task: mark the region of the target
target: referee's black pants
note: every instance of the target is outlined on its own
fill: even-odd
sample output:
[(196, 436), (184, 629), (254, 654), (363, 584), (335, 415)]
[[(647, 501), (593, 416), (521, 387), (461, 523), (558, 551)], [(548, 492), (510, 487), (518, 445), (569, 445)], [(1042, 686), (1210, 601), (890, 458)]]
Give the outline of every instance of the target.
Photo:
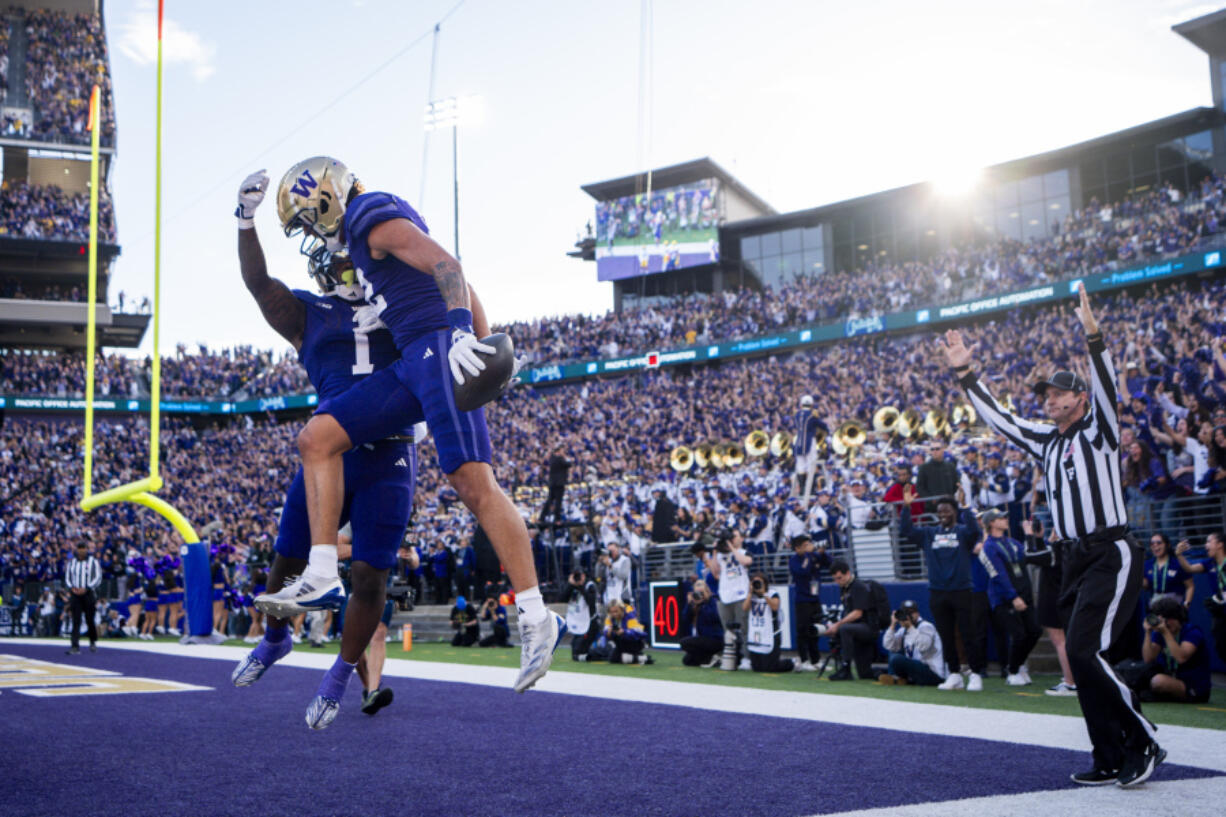
[(958, 672), (956, 647), (957, 641), (956, 635), (960, 633), (967, 655), (967, 661), (972, 672), (983, 676), (986, 670), (986, 659), (980, 637), (976, 637), (979, 631), (973, 623), (972, 609), (973, 595), (972, 590), (930, 590), (930, 606), (934, 624), (944, 646), (946, 662), (951, 673)]
[(97, 642), (97, 633), (95, 621), (95, 597), (92, 590), (88, 590), (83, 594), (70, 593), (69, 597), (71, 616), (71, 645), (73, 649), (79, 649), (79, 641), (81, 618), (83, 614), (86, 621), (88, 635), (91, 646)]
[(1061, 602), (1062, 617), (1066, 620), (1066, 649), (1079, 701), (1093, 747), (1095, 766), (1115, 770), (1121, 768), (1125, 755), (1142, 751), (1155, 737), (1155, 727), (1142, 715), (1136, 696), (1118, 676), (1105, 657), (1112, 643), (1126, 630), (1139, 598), (1142, 582), (1144, 552), (1131, 535), (1112, 541), (1074, 541), (1068, 548)]

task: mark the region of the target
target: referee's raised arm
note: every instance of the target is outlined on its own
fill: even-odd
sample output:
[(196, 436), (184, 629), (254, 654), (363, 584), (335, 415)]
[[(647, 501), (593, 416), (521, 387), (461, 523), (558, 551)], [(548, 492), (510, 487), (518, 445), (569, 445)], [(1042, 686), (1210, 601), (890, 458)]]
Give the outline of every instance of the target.
[(1116, 374), (1111, 355), (1107, 349), (1101, 330), (1090, 306), (1086, 286), (1082, 282), (1079, 286), (1079, 304), (1075, 311), (1086, 332), (1090, 361), (1093, 408), (1091, 415), (1091, 441), (1096, 447), (1117, 450), (1119, 446), (1118, 396)]
[(965, 345), (960, 332), (955, 329), (948, 330), (941, 345), (948, 363), (955, 373), (979, 415), (988, 425), (1015, 445), (1041, 460), (1043, 456), (1044, 445), (1051, 435), (1051, 427), (1018, 418), (1002, 406), (980, 381), (972, 367), (971, 348)]

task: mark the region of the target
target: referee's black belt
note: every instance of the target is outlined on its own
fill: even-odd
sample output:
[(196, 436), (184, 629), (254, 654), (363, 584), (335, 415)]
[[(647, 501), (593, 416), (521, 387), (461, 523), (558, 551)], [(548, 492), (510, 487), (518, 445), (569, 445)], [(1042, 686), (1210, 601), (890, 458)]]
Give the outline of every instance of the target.
[(1063, 540), (1062, 544), (1081, 543), (1091, 545), (1109, 544), (1128, 536), (1131, 530), (1126, 524), (1107, 528), (1100, 528), (1084, 536), (1071, 539)]

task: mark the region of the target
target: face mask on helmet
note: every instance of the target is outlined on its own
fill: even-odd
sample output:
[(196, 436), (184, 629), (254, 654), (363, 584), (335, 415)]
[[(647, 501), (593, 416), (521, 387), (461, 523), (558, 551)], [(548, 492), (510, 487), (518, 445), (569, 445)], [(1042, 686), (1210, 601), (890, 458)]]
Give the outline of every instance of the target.
[(351, 302), (361, 302), (365, 300), (363, 289), (357, 282), (353, 265), (347, 253), (343, 250), (336, 253), (330, 253), (321, 246), (312, 255), (308, 263), (308, 272), (324, 295), (335, 296)]

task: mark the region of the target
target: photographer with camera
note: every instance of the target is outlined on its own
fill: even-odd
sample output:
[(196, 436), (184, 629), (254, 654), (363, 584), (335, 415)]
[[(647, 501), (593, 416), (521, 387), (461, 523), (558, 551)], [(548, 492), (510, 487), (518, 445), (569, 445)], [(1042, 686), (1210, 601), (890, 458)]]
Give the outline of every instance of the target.
[(802, 534), (791, 539), (792, 554), (789, 558), (789, 566), (795, 599), (796, 617), (797, 647), (800, 669), (804, 671), (815, 671), (820, 655), (816, 625), (822, 617), (819, 573), (822, 568), (829, 568), (831, 559), (824, 546), (815, 549), (813, 542), (808, 534)]
[(634, 610), (618, 598), (609, 604), (604, 624), (603, 633), (612, 651), (609, 658), (610, 664), (654, 664), (652, 657), (644, 653), (646, 642), (646, 631), (636, 617)]
[[(1144, 622), (1145, 638), (1142, 649), (1142, 660), (1148, 663), (1151, 674), (1148, 683), (1148, 689), (1153, 699), (1197, 703), (1203, 703), (1209, 699), (1211, 687), (1211, 672), (1205, 636), (1199, 628), (1187, 621), (1187, 610), (1178, 600), (1169, 596), (1161, 596), (1154, 599)], [(1150, 698), (1142, 689), (1142, 701)]]
[(777, 593), (768, 594), (768, 585), (764, 573), (754, 573), (750, 581), (750, 594), (741, 604), (747, 615), (747, 627), (746, 646), (752, 670), (759, 672), (773, 672), (778, 673), (798, 671), (799, 664), (790, 659), (781, 659), (781, 619), (779, 613), (780, 599)]
[(471, 646), (479, 640), (479, 622), (473, 606), (468, 604), (466, 598), (461, 595), (457, 599), (450, 613), (450, 620), (452, 628), (456, 631), (450, 645), (467, 647)]
[(603, 601), (606, 606), (617, 600), (625, 601), (629, 599), (631, 591), (630, 585), (632, 564), (629, 556), (622, 552), (621, 547), (615, 542), (610, 542), (598, 558), (598, 564), (597, 575), (603, 579), (604, 592)]
[(687, 666), (698, 666), (713, 667), (717, 665), (724, 646), (724, 632), (716, 602), (706, 582), (698, 578), (694, 583), (681, 612), (680, 631), (685, 634), (680, 641), (680, 646), (684, 653), (682, 663)]
[(833, 639), (840, 638), (841, 666), (830, 678), (831, 682), (852, 680), (851, 663), (854, 659), (859, 678), (864, 681), (872, 677), (872, 661), (875, 655), (877, 638), (880, 630), (877, 606), (872, 590), (867, 583), (855, 577), (847, 562), (841, 559), (833, 562), (830, 569), (833, 579), (841, 589), (844, 616), (819, 633)]
[(906, 600), (894, 611), (891, 625), (883, 634), (883, 646), (889, 654), (888, 672), (878, 676), (878, 682), (887, 685), (899, 684), (906, 685), (937, 686), (945, 679), (946, 671), (942, 643), (934, 625), (922, 618), (914, 601)]
[(586, 661), (592, 645), (600, 635), (600, 621), (597, 609), (597, 593), (596, 584), (587, 577), (582, 567), (577, 567), (568, 577), (566, 618), (568, 631), (572, 634), (572, 661)]
[(737, 530), (720, 529), (714, 532), (714, 551), (707, 551), (701, 539), (693, 548), (696, 555), (700, 556), (714, 579), (718, 580), (719, 604), (719, 615), (725, 631), (725, 645), (733, 651), (736, 660), (726, 669), (750, 669), (749, 659), (743, 657), (743, 649), (747, 616), (743, 603), (749, 595), (749, 576), (747, 568), (752, 564), (753, 558), (743, 550), (743, 538)]
[(1023, 665), (1041, 636), (1041, 629), (1037, 620), (1031, 583), (1027, 568), (1028, 559), (1025, 546), (1008, 536), (1009, 522), (1007, 512), (991, 509), (983, 513), (982, 520), (988, 534), (978, 555), (979, 560), (988, 575), (987, 595), (992, 617), (996, 623), (1009, 637), (1006, 684), (1010, 686), (1028, 685), (1032, 680)]
[(1176, 545), (1176, 556), (1185, 573), (1210, 573), (1216, 577), (1216, 592), (1203, 601), (1212, 618), (1212, 632), (1217, 655), (1226, 662), (1226, 539), (1221, 531), (1216, 531), (1208, 535), (1205, 546), (1208, 558), (1189, 562), (1186, 555), (1191, 545), (1185, 540)]
[(480, 620), (491, 622), (491, 633), (478, 641), (478, 647), (511, 647), (509, 639), (509, 630), (506, 610), (497, 595), (489, 595), (481, 605)]

